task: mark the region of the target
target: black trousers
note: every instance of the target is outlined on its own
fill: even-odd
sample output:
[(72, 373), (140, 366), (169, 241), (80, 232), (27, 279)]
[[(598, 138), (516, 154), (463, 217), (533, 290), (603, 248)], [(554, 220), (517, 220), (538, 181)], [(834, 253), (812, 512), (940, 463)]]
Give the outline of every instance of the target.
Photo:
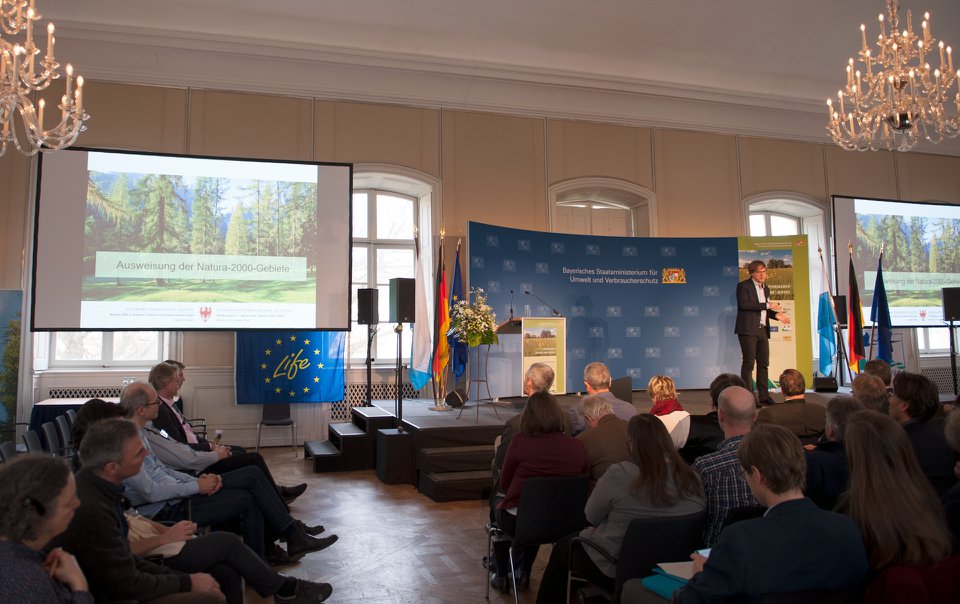
[(757, 369), (756, 388), (759, 403), (769, 402), (768, 383), (769, 349), (769, 334), (767, 328), (762, 328), (760, 335), (750, 335), (738, 334), (742, 354), (741, 377), (750, 390), (753, 379), (753, 372), (755, 364)]
[(605, 575), (596, 565), (586, 552), (581, 544), (572, 541), (580, 533), (574, 533), (557, 542), (554, 547), (541, 581), (536, 600), (537, 604), (549, 604), (566, 601), (566, 582), (568, 570), (571, 564), (576, 576), (585, 579), (591, 583), (612, 592), (615, 587), (614, 578)]
[(212, 575), (218, 582), (228, 604), (243, 604), (244, 597), (243, 579), (263, 597), (273, 595), (283, 586), (284, 578), (276, 572), (248, 547), (245, 546), (235, 534), (223, 532), (215, 532), (187, 541), (179, 555), (164, 559), (164, 566), (186, 573), (206, 572)]

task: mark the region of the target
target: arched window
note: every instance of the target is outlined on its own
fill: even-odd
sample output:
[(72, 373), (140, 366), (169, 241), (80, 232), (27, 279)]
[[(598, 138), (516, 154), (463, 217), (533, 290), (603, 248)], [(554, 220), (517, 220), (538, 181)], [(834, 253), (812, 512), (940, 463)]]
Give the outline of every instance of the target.
[[(349, 338), (348, 363), (352, 368), (365, 365), (368, 327), (357, 323), (357, 289), (374, 288), (378, 290), (379, 322), (372, 343), (371, 354), (378, 364), (395, 365), (397, 353), (397, 336), (389, 323), (389, 281), (393, 278), (414, 278), (416, 258), (414, 236), (415, 226), (422, 235), (420, 240), (425, 275), (433, 274), (434, 259), (431, 210), (434, 192), (439, 190), (439, 182), (425, 174), (395, 166), (372, 164), (355, 164), (352, 209), (353, 214), (352, 327)], [(409, 325), (404, 324), (402, 357), (409, 358), (411, 338)], [(432, 299), (432, 281), (427, 278), (428, 299)]]
[(654, 234), (655, 194), (646, 188), (621, 180), (605, 178), (582, 178), (562, 182), (551, 186), (548, 192), (551, 208), (551, 231), (563, 233), (614, 236), (650, 236)]

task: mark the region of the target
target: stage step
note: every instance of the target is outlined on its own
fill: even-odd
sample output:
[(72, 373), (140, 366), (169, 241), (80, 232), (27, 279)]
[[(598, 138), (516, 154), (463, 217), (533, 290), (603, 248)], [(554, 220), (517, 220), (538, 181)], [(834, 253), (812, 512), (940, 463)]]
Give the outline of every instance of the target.
[(321, 441), (316, 440), (304, 442), (304, 449), (305, 458), (313, 460), (313, 470), (315, 473), (336, 471), (340, 470), (341, 451), (334, 446), (330, 441)]
[(329, 439), (333, 446), (342, 452), (339, 471), (375, 468), (375, 435), (368, 434), (358, 426), (352, 423), (334, 423), (329, 425)]
[(491, 463), (494, 456), (494, 452), (492, 444), (466, 447), (445, 447), (420, 449), (417, 453), (417, 468), (421, 473), (462, 472), (466, 471), (487, 470), (491, 467)]
[(418, 490), (437, 502), (481, 499), (487, 496), (492, 485), (492, 475), (490, 470), (482, 471), (432, 473), (420, 472)]
[(373, 405), (368, 407), (353, 407), (351, 411), (353, 422), (374, 439), (378, 430), (383, 429), (391, 429), (396, 427), (396, 419), (393, 414)]
[(409, 430), (416, 433), (416, 445), (418, 449), (455, 447), (462, 446), (488, 446), (492, 449), (495, 439), (503, 433), (504, 425), (483, 425), (479, 426), (471, 424), (472, 419), (463, 421), (463, 427), (440, 429), (427, 428), (418, 430), (414, 429)]

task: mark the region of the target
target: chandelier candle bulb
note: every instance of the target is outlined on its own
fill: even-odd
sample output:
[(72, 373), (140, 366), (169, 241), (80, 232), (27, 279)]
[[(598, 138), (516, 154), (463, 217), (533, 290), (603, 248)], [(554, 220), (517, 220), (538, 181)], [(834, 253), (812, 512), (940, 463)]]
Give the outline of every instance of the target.
[(864, 52), (868, 51), (868, 49), (865, 30), (866, 30), (866, 28), (865, 24), (861, 24), (860, 28), (862, 37), (862, 48)]
[(45, 100), (40, 98), (38, 105), (38, 129), (41, 133), (43, 130), (43, 119), (45, 104)]
[(76, 105), (77, 110), (82, 110), (82, 90), (84, 81), (82, 76), (78, 76), (77, 81), (77, 88), (75, 93), (75, 97)]
[(47, 43), (45, 59), (49, 61), (53, 55), (54, 41), (54, 33), (55, 27), (53, 23), (49, 23), (47, 27)]
[(66, 93), (65, 97), (68, 98), (71, 96), (72, 90), (72, 84), (73, 68), (72, 64), (68, 63), (66, 67)]

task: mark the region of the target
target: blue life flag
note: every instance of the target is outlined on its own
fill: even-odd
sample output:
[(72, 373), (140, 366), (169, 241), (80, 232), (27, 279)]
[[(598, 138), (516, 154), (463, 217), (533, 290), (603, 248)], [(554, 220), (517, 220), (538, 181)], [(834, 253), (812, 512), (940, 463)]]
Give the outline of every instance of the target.
[(882, 274), (882, 253), (878, 261), (877, 275), (874, 288), (870, 319), (877, 327), (878, 334), (877, 338), (878, 346), (877, 358), (881, 359), (891, 364), (893, 363), (892, 348), (892, 322)]
[[(452, 332), (447, 336), (448, 340), (450, 352), (450, 361), (455, 380), (460, 378), (464, 372), (466, 367), (468, 356), (468, 343), (457, 341), (456, 337)], [(464, 291), (461, 272), (460, 253), (460, 246), (458, 245), (455, 259), (455, 263), (451, 287), (449, 302), (451, 310), (459, 302), (464, 299)]]
[(237, 404), (303, 403), (332, 402), (345, 400), (345, 332), (327, 331), (273, 331), (269, 332), (237, 332), (235, 381)]

